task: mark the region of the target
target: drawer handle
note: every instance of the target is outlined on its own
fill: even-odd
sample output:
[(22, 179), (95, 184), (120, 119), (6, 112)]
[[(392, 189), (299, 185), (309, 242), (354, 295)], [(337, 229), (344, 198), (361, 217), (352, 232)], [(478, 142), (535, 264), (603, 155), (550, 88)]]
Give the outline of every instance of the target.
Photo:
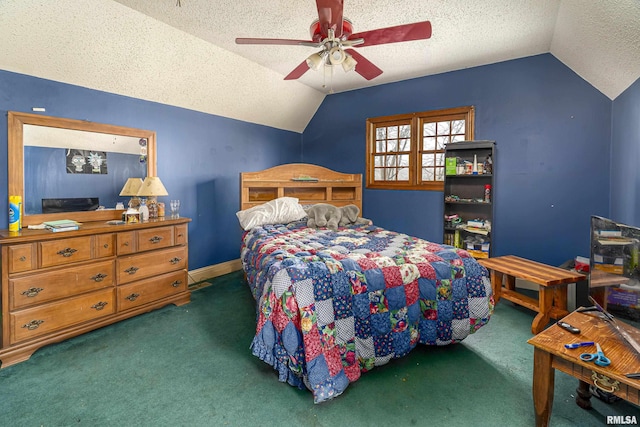
[(125, 241), (123, 245), (125, 246), (129, 246), (129, 242), (127, 241), (126, 243)]
[(26, 257), (24, 256), (22, 256), (18, 259), (22, 262), (26, 261)]
[(33, 297), (37, 296), (40, 292), (44, 290), (43, 288), (32, 287), (27, 290), (23, 291), (21, 294), (27, 297)]
[(32, 320), (32, 321), (28, 323), (23, 325), (22, 328), (25, 328), (31, 331), (37, 329), (43, 322), (44, 324), (44, 320)]
[(154, 244), (159, 242), (164, 239), (160, 236), (155, 236), (151, 238), (150, 237), (149, 241)]
[(177, 235), (179, 236), (178, 237), (182, 238), (182, 237), (185, 235), (181, 233)]
[(104, 244), (103, 246), (105, 249), (109, 247), (109, 244)]
[(108, 276), (105, 274), (99, 273), (95, 275), (90, 278), (96, 282), (100, 282), (105, 278)]
[(182, 258), (176, 257), (175, 257), (170, 260), (171, 265), (172, 264), (176, 264), (180, 262)]
[(600, 375), (594, 371), (592, 371), (592, 375), (591, 379), (593, 380), (594, 386), (603, 391), (607, 393), (613, 393), (619, 390), (619, 381), (613, 381), (608, 377), (604, 375)]
[(73, 255), (78, 250), (71, 248), (65, 248), (65, 249), (58, 251), (57, 254), (62, 256), (65, 257), (69, 257)]
[(132, 275), (136, 273), (139, 268), (134, 266), (133, 266), (125, 270), (124, 271), (124, 272), (129, 274)]
[(176, 288), (180, 286), (182, 283), (182, 281), (181, 280), (177, 280), (172, 283), (172, 287)]
[(91, 308), (93, 308), (97, 310), (98, 311), (102, 310), (108, 304), (107, 302), (103, 302), (101, 301), (91, 306)]
[(133, 293), (132, 294), (124, 298), (130, 301), (135, 301), (140, 295), (141, 294)]

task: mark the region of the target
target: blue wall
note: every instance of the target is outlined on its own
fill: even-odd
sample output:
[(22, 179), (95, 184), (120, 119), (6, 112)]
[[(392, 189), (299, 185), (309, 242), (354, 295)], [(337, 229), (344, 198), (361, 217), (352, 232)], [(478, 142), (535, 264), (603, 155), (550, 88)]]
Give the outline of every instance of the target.
[[(589, 219), (592, 214), (607, 215), (609, 210), (609, 161), (611, 134), (611, 101), (550, 54), (537, 56), (332, 95), (327, 97), (303, 134), (303, 161), (351, 173), (365, 173), (365, 122), (366, 118), (470, 105), (476, 106), (475, 138), (497, 141), (495, 189), (494, 250), (495, 255), (513, 254), (556, 265), (579, 255), (589, 256)], [(443, 192), (414, 191), (364, 190), (362, 214), (381, 226), (438, 242), (442, 241), (443, 211)]]
[(640, 79), (613, 101), (612, 128), (611, 171), (611, 218), (617, 221), (636, 226), (640, 226)]
[[(635, 165), (638, 161), (640, 83), (636, 83), (613, 103), (550, 54), (543, 55), (327, 96), (303, 135), (202, 113), (12, 73), (0, 71), (0, 110), (6, 116), (8, 110), (30, 112), (35, 105), (48, 108), (44, 114), (156, 130), (158, 138), (158, 172), (170, 195), (165, 201), (175, 197), (182, 201), (182, 214), (194, 219), (190, 226), (190, 270), (238, 258), (240, 232), (235, 215), (239, 205), (239, 172), (263, 169), (278, 164), (302, 161), (323, 165), (343, 172), (365, 173), (365, 124), (366, 118), (469, 105), (476, 106), (476, 139), (497, 140), (494, 236), (495, 255), (514, 254), (557, 265), (577, 255), (589, 255), (589, 216), (595, 214), (637, 224), (640, 214), (637, 190), (640, 186), (640, 173)], [(365, 190), (363, 214), (382, 226), (438, 242), (442, 239), (443, 211), (442, 192)], [(0, 122), (0, 169), (7, 166), (6, 118)], [(0, 175), (0, 211), (7, 212), (7, 175)], [(0, 228), (7, 228), (7, 215), (0, 215)], [(610, 157), (615, 167), (610, 171)]]
[[(7, 171), (7, 111), (31, 112), (32, 107), (46, 107), (46, 115), (71, 118), (152, 130), (157, 132), (158, 160), (158, 173), (170, 196), (158, 200), (168, 203), (169, 199), (181, 199), (181, 215), (192, 218), (189, 230), (190, 270), (238, 258), (241, 233), (235, 214), (239, 207), (239, 173), (243, 171), (256, 171), (279, 164), (299, 161), (301, 154), (301, 135), (296, 133), (132, 98), (102, 92), (4, 71), (0, 71), (0, 111), (4, 117), (0, 122), (0, 170)], [(7, 172), (0, 174), (0, 212), (8, 212)], [(0, 228), (8, 228), (8, 214), (0, 215)]]

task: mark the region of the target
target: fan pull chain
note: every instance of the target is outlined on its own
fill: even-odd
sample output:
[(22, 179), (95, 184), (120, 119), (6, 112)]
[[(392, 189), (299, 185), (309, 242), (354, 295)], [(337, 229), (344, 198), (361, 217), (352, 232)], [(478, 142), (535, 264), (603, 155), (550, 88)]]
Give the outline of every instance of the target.
[(328, 93), (330, 94), (334, 93), (333, 88), (332, 82), (333, 72), (333, 66), (331, 65), (325, 65), (324, 68), (323, 79), (324, 79), (322, 87), (326, 89), (327, 87), (327, 82), (326, 84), (327, 76), (327, 71), (328, 69), (329, 77), (329, 89)]

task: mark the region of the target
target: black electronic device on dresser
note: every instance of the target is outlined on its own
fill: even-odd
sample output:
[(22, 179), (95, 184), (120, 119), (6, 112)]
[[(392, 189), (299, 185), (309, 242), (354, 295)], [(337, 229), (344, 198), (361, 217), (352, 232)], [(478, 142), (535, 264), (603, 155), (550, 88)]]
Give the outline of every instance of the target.
[(489, 258), (492, 252), (492, 239), (494, 194), (495, 158), (495, 141), (463, 141), (445, 145), (444, 209), (444, 224), (443, 243), (468, 250), (476, 258)]

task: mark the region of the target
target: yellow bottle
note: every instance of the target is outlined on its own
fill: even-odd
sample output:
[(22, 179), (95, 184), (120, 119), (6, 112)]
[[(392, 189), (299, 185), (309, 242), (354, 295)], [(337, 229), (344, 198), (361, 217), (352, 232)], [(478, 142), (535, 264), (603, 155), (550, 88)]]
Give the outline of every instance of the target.
[(22, 205), (21, 196), (9, 196), (9, 232), (16, 232), (22, 230), (21, 219), (21, 209)]

